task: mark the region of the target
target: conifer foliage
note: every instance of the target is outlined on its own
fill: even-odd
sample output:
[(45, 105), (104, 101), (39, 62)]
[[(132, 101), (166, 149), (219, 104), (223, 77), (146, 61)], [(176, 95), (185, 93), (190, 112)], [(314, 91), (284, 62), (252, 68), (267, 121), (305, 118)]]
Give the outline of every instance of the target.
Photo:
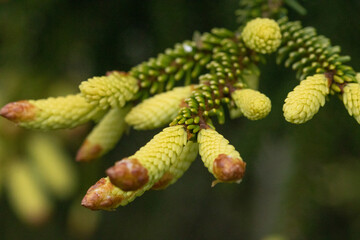
[(353, 67), (344, 64), (350, 60), (350, 56), (342, 56), (340, 46), (331, 46), (331, 40), (317, 33), (314, 27), (303, 27), (299, 21), (290, 21), (287, 16), (287, 7), (295, 8), (302, 15), (306, 11), (295, 1), (241, 0), (237, 12), (239, 27), (234, 31), (222, 28), (215, 28), (201, 35), (195, 35), (194, 39), (185, 41), (134, 67), (127, 72), (120, 71), (112, 71), (103, 76), (90, 78), (79, 85), (79, 94), (62, 97), (37, 100), (23, 100), (5, 105), (0, 111), (2, 116), (26, 128), (49, 130), (74, 127), (92, 120), (98, 123), (82, 145), (77, 155), (77, 161), (90, 161), (100, 157), (112, 149), (127, 127), (143, 130), (166, 127), (133, 155), (118, 161), (106, 171), (107, 176), (101, 179), (89, 189), (81, 204), (93, 210), (111, 210), (127, 204), (148, 190), (164, 189), (178, 180), (196, 158), (199, 153), (205, 166), (214, 177), (213, 186), (217, 183), (240, 183), (244, 176), (246, 165), (239, 153), (222, 135), (215, 130), (215, 123), (224, 124), (228, 118), (227, 114), (237, 112), (236, 116), (243, 116), (250, 120), (259, 120), (265, 118), (271, 110), (271, 101), (266, 95), (258, 91), (253, 81), (260, 76), (260, 63), (264, 63), (267, 54), (276, 54), (276, 62), (296, 71), (296, 78), (301, 82), (288, 94), (283, 107), (283, 113), (286, 121), (296, 124), (302, 124), (313, 118), (331, 95), (337, 95), (349, 113), (360, 124), (360, 84)]

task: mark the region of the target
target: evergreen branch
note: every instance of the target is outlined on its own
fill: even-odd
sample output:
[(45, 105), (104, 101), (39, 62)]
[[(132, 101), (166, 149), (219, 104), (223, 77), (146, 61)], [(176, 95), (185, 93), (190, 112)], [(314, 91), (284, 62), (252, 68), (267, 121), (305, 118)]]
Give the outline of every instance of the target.
[(22, 101), (8, 104), (0, 110), (1, 115), (25, 127), (45, 129), (53, 129), (73, 127), (91, 120), (101, 120), (82, 146), (78, 154), (78, 160), (88, 161), (104, 154), (112, 148), (121, 136), (127, 124), (138, 130), (157, 128), (172, 121), (169, 126), (163, 130), (133, 155), (117, 162), (106, 171), (108, 178), (103, 178), (90, 188), (83, 200), (82, 205), (91, 209), (111, 210), (121, 205), (125, 205), (149, 189), (163, 189), (176, 181), (190, 165), (199, 151), (205, 166), (216, 179), (213, 184), (220, 182), (239, 183), (244, 176), (246, 165), (239, 153), (220, 133), (216, 132), (213, 123), (214, 118), (220, 124), (225, 124), (226, 107), (234, 117), (241, 115), (251, 120), (256, 120), (266, 117), (272, 108), (270, 99), (256, 90), (260, 71), (257, 64), (264, 62), (264, 55), (277, 51), (277, 64), (282, 63), (296, 71), (300, 84), (289, 93), (283, 108), (285, 119), (290, 122), (299, 124), (310, 120), (325, 103), (329, 94), (337, 94), (343, 102), (349, 113), (360, 123), (360, 86), (354, 70), (344, 63), (350, 60), (349, 56), (340, 56), (340, 46), (332, 46), (329, 39), (316, 33), (313, 27), (304, 27), (298, 22), (289, 22), (285, 16), (287, 12), (283, 5), (287, 4), (304, 14), (304, 9), (294, 0), (242, 0), (237, 14), (241, 25), (236, 32), (225, 29), (215, 28), (208, 33), (194, 35), (194, 40), (177, 44), (171, 49), (132, 68), (128, 73), (113, 71), (102, 77), (95, 77), (81, 83), (80, 88), (81, 93), (63, 98)]
[[(202, 129), (213, 128), (211, 117), (216, 117), (220, 124), (224, 124), (225, 118), (224, 106), (235, 106), (231, 101), (231, 94), (237, 89), (247, 88), (247, 84), (243, 76), (244, 73), (248, 74), (253, 72), (253, 70), (262, 57), (254, 51), (246, 47), (240, 35), (236, 35), (231, 39), (226, 39), (222, 40), (220, 46), (214, 48), (213, 53), (213, 60), (207, 66), (210, 73), (200, 76), (200, 83), (191, 96), (185, 100), (185, 105), (180, 111), (178, 115), (170, 125), (184, 125), (188, 131), (189, 138), (196, 137), (196, 133)], [(208, 40), (205, 38), (202, 40), (206, 43)]]
[[(196, 34), (194, 41), (186, 41), (181, 44), (176, 44), (173, 49), (168, 49), (163, 53), (159, 54), (156, 58), (152, 58), (132, 68), (129, 73), (131, 75), (139, 80), (140, 90), (135, 98), (145, 99), (151, 95), (172, 89), (175, 85), (188, 85), (192, 82), (194, 82), (203, 71), (206, 65), (211, 59), (212, 50), (219, 45), (222, 40), (234, 36), (233, 32), (225, 29), (218, 29), (214, 28), (210, 33), (205, 33), (201, 36), (196, 38)], [(182, 81), (185, 82), (180, 84), (176, 82)], [(208, 41), (200, 41), (205, 38)]]
[(303, 28), (300, 22), (289, 22), (287, 18), (283, 18), (278, 21), (283, 35), (282, 45), (278, 51), (277, 62), (279, 64), (284, 61), (285, 67), (291, 67), (293, 70), (297, 71), (296, 76), (299, 80), (302, 80), (309, 76), (319, 73), (327, 74), (327, 76), (330, 80), (331, 94), (341, 93), (344, 84), (355, 82), (356, 73), (350, 66), (343, 64), (350, 60), (350, 56), (344, 56), (340, 55), (341, 48), (338, 46), (332, 46), (330, 40), (323, 36), (317, 34), (315, 29), (311, 27), (307, 27)]

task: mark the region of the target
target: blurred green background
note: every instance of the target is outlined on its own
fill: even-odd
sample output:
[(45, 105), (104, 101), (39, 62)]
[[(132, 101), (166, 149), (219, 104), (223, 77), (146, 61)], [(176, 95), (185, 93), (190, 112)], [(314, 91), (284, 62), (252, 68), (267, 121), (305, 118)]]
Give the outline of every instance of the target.
[[(139, 132), (133, 131), (122, 139), (114, 150), (97, 162), (86, 164), (78, 164), (73, 160), (77, 149), (90, 129), (91, 124), (72, 130), (49, 132), (45, 134), (58, 140), (57, 146), (71, 158), (67, 163), (77, 171), (72, 195), (64, 199), (48, 195), (53, 207), (50, 218), (40, 224), (22, 220), (16, 214), (7, 190), (9, 184), (7, 174), (13, 158), (24, 158), (23, 162), (27, 162), (26, 144), (35, 132), (19, 129), (4, 119), (0, 119), (0, 227), (0, 239), (251, 239), (283, 240), (290, 239), (360, 239), (360, 127), (353, 118), (349, 117), (341, 101), (333, 97), (312, 121), (300, 126), (288, 124), (282, 116), (282, 104), (288, 92), (296, 86), (295, 74), (291, 70), (275, 65), (273, 55), (268, 58), (268, 65), (262, 67), (260, 90), (272, 98), (273, 110), (266, 119), (254, 122), (244, 119), (229, 121), (218, 129), (237, 149), (247, 163), (247, 174), (241, 184), (219, 184), (211, 188), (212, 177), (199, 158), (178, 182), (164, 191), (150, 191), (126, 207), (120, 207), (117, 211), (96, 213), (77, 207), (88, 188), (104, 175), (104, 170), (123, 157), (130, 155), (147, 142), (159, 130)], [(216, 26), (237, 29), (234, 12), (238, 5), (238, 0), (176, 0), (168, 1), (160, 0), (142, 1), (138, 0), (100, 1), (31, 0), (27, 1), (0, 0), (0, 104), (23, 99), (35, 99), (75, 93), (80, 82), (96, 75), (102, 75), (109, 70), (126, 70), (183, 40), (192, 38), (193, 31), (205, 32)], [(291, 20), (301, 20), (304, 26), (315, 26), (318, 31), (331, 39), (333, 44), (342, 46), (343, 54), (349, 54), (352, 58), (351, 64), (357, 71), (360, 61), (360, 0), (319, 0), (302, 2), (309, 14), (302, 16), (290, 11)], [(30, 196), (22, 197), (22, 201), (29, 201)]]

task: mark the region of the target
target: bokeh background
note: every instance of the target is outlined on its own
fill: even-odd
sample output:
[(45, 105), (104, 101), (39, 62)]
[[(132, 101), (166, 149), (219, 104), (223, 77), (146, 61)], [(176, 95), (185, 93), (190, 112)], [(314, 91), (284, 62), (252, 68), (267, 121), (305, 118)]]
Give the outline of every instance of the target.
[[(262, 67), (260, 90), (272, 98), (273, 110), (266, 119), (254, 122), (244, 119), (231, 120), (217, 128), (237, 149), (247, 163), (247, 174), (241, 184), (219, 184), (211, 189), (212, 178), (199, 158), (178, 182), (164, 191), (150, 191), (129, 205), (114, 212), (94, 212), (79, 207), (81, 198), (89, 187), (104, 175), (104, 170), (123, 157), (130, 155), (147, 142), (159, 130), (139, 132), (131, 130), (119, 143), (115, 149), (100, 160), (90, 164), (79, 164), (74, 161), (75, 152), (91, 128), (90, 124), (71, 130), (41, 133), (18, 128), (4, 119), (0, 119), (0, 239), (251, 239), (283, 240), (290, 239), (360, 239), (360, 127), (353, 118), (349, 117), (341, 101), (333, 97), (310, 122), (300, 126), (288, 124), (282, 116), (282, 104), (287, 94), (297, 83), (294, 72), (274, 64), (274, 56), (268, 56), (268, 65)], [(237, 28), (234, 12), (238, 5), (238, 0), (174, 0), (170, 1), (158, 0), (145, 1), (135, 0), (108, 1), (30, 0), (26, 1), (0, 0), (0, 104), (23, 99), (36, 99), (75, 93), (80, 82), (96, 75), (102, 75), (109, 70), (128, 70), (133, 66), (186, 39), (191, 39), (194, 31), (206, 32), (215, 27)], [(309, 13), (304, 17), (290, 10), (290, 19), (302, 21), (304, 26), (315, 26), (319, 33), (329, 37), (334, 45), (340, 45), (344, 53), (352, 56), (351, 64), (357, 71), (360, 60), (360, 0), (302, 1)], [(34, 154), (30, 149), (35, 137), (44, 139), (56, 149), (51, 153), (64, 161), (69, 171), (62, 175), (72, 180), (63, 189), (72, 189), (66, 193), (50, 191), (42, 186), (47, 181), (40, 177), (38, 164), (32, 160)], [(21, 206), (35, 197), (26, 185), (11, 184), (14, 162), (27, 167), (42, 193), (48, 208), (44, 209), (42, 217), (21, 214)], [(57, 168), (55, 163), (46, 165), (49, 172)]]

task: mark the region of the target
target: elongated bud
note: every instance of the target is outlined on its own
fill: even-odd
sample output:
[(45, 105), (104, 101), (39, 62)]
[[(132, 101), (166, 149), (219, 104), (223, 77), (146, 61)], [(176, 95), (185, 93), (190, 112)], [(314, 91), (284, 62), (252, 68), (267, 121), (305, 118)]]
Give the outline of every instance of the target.
[(203, 129), (198, 133), (199, 152), (204, 163), (204, 164), (217, 180), (213, 182), (213, 185), (219, 182), (234, 182), (239, 183), (242, 179), (244, 175), (245, 171), (246, 163), (242, 159), (239, 153), (235, 149), (221, 134), (212, 129)]
[(95, 106), (90, 104), (79, 94), (77, 95), (69, 95), (65, 97), (61, 97), (36, 100), (27, 100), (9, 103), (0, 110), (0, 115), (18, 124), (23, 127), (47, 130), (66, 128), (71, 128), (85, 123), (98, 117), (102, 112)]
[(138, 196), (142, 195), (146, 190), (143, 188), (139, 190), (135, 191), (124, 191), (112, 184), (108, 176), (105, 178), (101, 178), (96, 184), (89, 188), (81, 203), (81, 205), (92, 210), (105, 210), (110, 211), (115, 209), (120, 206), (124, 206), (135, 199)]
[(184, 87), (177, 87), (170, 91), (160, 94), (155, 95), (155, 96), (144, 101), (132, 109), (126, 117), (126, 122), (133, 127), (138, 130), (153, 129), (167, 124), (173, 120), (176, 116), (184, 99), (190, 96), (193, 88), (192, 86), (188, 86)]
[(117, 108), (110, 109), (109, 111), (94, 128), (85, 140), (78, 152), (76, 158), (77, 161), (90, 161), (94, 159), (98, 158), (105, 154), (114, 147), (121, 137), (127, 125), (125, 122), (125, 116), (128, 112), (130, 108), (126, 107), (121, 109)]
[(319, 111), (320, 107), (324, 105), (326, 101), (326, 97), (329, 93), (329, 89), (328, 80), (324, 74), (315, 74), (317, 75), (307, 77), (305, 80), (301, 81), (299, 85), (295, 87), (293, 91), (289, 93), (286, 99), (283, 108), (284, 116), (287, 121), (292, 123), (299, 124), (303, 123), (313, 118), (314, 115)]
[(113, 184), (125, 191), (133, 191), (142, 188), (146, 190), (152, 187), (153, 184), (159, 180), (170, 167), (179, 157), (187, 141), (187, 133), (182, 125), (176, 125), (178, 126), (168, 127), (158, 134), (143, 147), (132, 156), (124, 159), (118, 162), (112, 167), (107, 170), (107, 174)]
[(265, 18), (256, 18), (256, 19), (249, 21), (243, 30), (242, 35), (245, 45), (251, 49), (257, 52), (264, 54), (272, 53), (280, 46), (281, 42), (281, 33), (279, 25), (273, 20)]
[(70, 196), (74, 191), (77, 185), (77, 178), (75, 169), (72, 161), (60, 147), (60, 144), (53, 138), (43, 135), (32, 135), (30, 139), (27, 143), (28, 144), (27, 148), (32, 161), (33, 161), (33, 167), (36, 171), (38, 178), (47, 189), (59, 198), (64, 199)]
[(7, 180), (6, 184), (9, 198), (9, 202), (17, 216), (22, 220), (29, 224), (36, 225), (42, 224), (47, 220), (51, 213), (53, 207), (51, 203), (35, 180), (35, 176), (32, 175), (30, 167), (24, 163), (18, 162), (12, 162), (7, 171)]
[(198, 154), (198, 143), (195, 143), (191, 141), (188, 141), (180, 155), (178, 159), (171, 166), (168, 171), (166, 171), (159, 181), (158, 181), (153, 185), (152, 189), (155, 190), (161, 190), (166, 188), (170, 185), (176, 182), (184, 173), (190, 166), (191, 164), (196, 158)]
[(243, 114), (246, 117), (251, 120), (258, 120), (263, 118), (267, 116), (271, 110), (271, 102), (269, 98), (265, 95), (261, 93), (258, 91), (250, 89), (242, 89), (234, 91), (231, 95), (235, 103)]
[[(101, 179), (94, 185), (90, 188), (85, 196), (82, 201), (83, 206), (93, 210), (113, 210), (120, 206), (124, 206), (131, 202), (137, 197), (142, 195), (148, 188), (143, 187), (137, 190), (133, 191), (124, 191), (112, 184), (108, 176)], [(177, 179), (181, 177), (188, 168), (192, 162), (196, 158), (198, 151), (198, 144), (190, 141), (188, 141), (178, 158), (162, 176), (156, 183), (152, 185), (152, 189), (157, 190), (163, 189), (174, 183)]]
[(126, 102), (131, 100), (139, 89), (137, 80), (128, 74), (126, 73), (114, 71), (109, 74), (110, 75), (99, 77), (94, 77), (88, 80), (81, 83), (79, 87), (81, 92), (87, 101), (96, 105), (103, 109), (106, 109), (110, 107), (115, 108), (121, 108), (125, 106)]
[(359, 124), (360, 124), (360, 84), (358, 83), (348, 83), (343, 89), (342, 99), (346, 109), (348, 110), (349, 115), (354, 117)]

